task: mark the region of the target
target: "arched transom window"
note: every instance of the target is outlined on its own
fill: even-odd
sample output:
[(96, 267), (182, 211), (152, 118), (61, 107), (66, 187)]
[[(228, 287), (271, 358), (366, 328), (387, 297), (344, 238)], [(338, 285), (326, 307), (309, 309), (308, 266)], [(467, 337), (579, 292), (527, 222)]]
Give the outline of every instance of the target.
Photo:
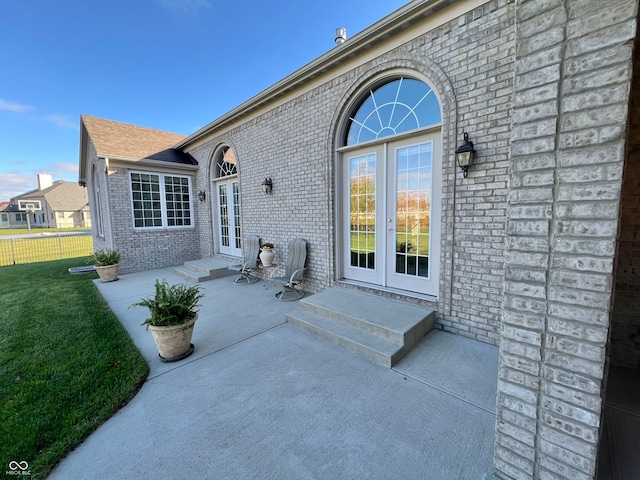
[(370, 90), (368, 94), (359, 105), (354, 115), (349, 118), (345, 142), (346, 145), (354, 145), (398, 134), (441, 123), (441, 112), (438, 100), (432, 88), (424, 82), (410, 78), (402, 77)]
[(216, 165), (216, 178), (220, 178), (230, 176), (237, 175), (237, 162), (235, 154), (232, 148), (228, 148), (219, 156)]

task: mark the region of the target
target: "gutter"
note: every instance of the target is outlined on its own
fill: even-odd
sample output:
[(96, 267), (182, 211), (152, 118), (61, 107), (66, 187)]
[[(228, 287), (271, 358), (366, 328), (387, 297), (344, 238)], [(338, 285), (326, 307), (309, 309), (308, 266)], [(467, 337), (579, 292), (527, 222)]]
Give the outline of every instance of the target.
[(97, 158), (105, 158), (107, 164), (107, 168), (109, 168), (109, 162), (130, 163), (138, 165), (154, 166), (158, 167), (171, 168), (183, 170), (198, 170), (198, 165), (166, 161), (146, 158), (138, 158), (122, 156), (117, 156), (101, 154)]
[(327, 52), (268, 88), (184, 139), (173, 147), (177, 149), (182, 149), (212, 132), (245, 116), (282, 96), (318, 76), (337, 66), (343, 61), (353, 57), (379, 43), (384, 41), (398, 31), (403, 30), (415, 23), (460, 0), (414, 0), (365, 29), (343, 43), (334, 47)]

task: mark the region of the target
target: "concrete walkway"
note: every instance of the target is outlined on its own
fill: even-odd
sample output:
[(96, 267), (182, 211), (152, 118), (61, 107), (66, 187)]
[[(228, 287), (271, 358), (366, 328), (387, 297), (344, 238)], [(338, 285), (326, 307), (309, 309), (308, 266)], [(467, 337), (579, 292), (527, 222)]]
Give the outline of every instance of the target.
[(286, 303), (274, 301), (275, 288), (267, 288), (260, 282), (245, 287), (232, 284), (233, 276), (202, 283), (205, 294), (194, 334), (195, 351), (189, 358), (177, 363), (161, 363), (151, 335), (141, 324), (148, 310), (129, 305), (153, 293), (155, 278), (165, 278), (171, 283), (184, 283), (170, 268), (122, 276), (116, 283), (95, 283), (150, 364), (150, 377), (135, 398), (66, 458), (48, 478), (61, 480), (86, 479), (304, 479), (491, 479), (494, 435), (498, 348), (439, 331), (432, 332), (393, 369), (384, 368), (284, 323), (286, 311), (298, 308), (297, 302)]

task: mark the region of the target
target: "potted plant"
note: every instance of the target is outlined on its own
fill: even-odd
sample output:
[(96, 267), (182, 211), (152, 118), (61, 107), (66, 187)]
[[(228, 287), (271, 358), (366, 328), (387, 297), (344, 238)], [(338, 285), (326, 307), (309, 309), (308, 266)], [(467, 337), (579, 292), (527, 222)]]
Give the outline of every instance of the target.
[(148, 308), (151, 316), (143, 322), (152, 333), (162, 361), (169, 362), (180, 360), (190, 355), (194, 348), (191, 342), (194, 326), (198, 316), (197, 312), (198, 302), (203, 296), (200, 285), (189, 286), (185, 284), (169, 285), (166, 280), (155, 280), (155, 295), (130, 306), (140, 306)]
[(96, 251), (87, 259), (87, 264), (93, 264), (95, 269), (99, 276), (102, 282), (110, 282), (118, 279), (120, 253), (114, 249), (101, 249)]
[(273, 243), (264, 243), (261, 247), (261, 251), (259, 256), (263, 266), (271, 266), (273, 262), (275, 255), (273, 251), (274, 245)]

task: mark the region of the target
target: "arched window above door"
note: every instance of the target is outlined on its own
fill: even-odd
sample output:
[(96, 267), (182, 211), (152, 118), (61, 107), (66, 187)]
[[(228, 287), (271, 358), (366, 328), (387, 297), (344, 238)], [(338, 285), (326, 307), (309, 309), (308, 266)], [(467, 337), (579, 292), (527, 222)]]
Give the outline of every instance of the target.
[(242, 241), (240, 195), (240, 182), (238, 174), (238, 162), (234, 150), (228, 146), (222, 146), (213, 155), (211, 165), (211, 194), (214, 204), (214, 219), (215, 225), (214, 229), (215, 235), (214, 240), (216, 244), (214, 248), (216, 252), (237, 257), (242, 257)]
[(357, 105), (348, 121), (344, 145), (354, 145), (387, 137), (441, 123), (441, 110), (439, 102), (431, 86), (419, 80), (406, 77), (401, 77), (369, 90), (368, 94)]
[(217, 158), (215, 172), (215, 178), (221, 178), (229, 176), (237, 175), (237, 162), (235, 154), (232, 148), (228, 147), (226, 149), (222, 149), (217, 155)]

